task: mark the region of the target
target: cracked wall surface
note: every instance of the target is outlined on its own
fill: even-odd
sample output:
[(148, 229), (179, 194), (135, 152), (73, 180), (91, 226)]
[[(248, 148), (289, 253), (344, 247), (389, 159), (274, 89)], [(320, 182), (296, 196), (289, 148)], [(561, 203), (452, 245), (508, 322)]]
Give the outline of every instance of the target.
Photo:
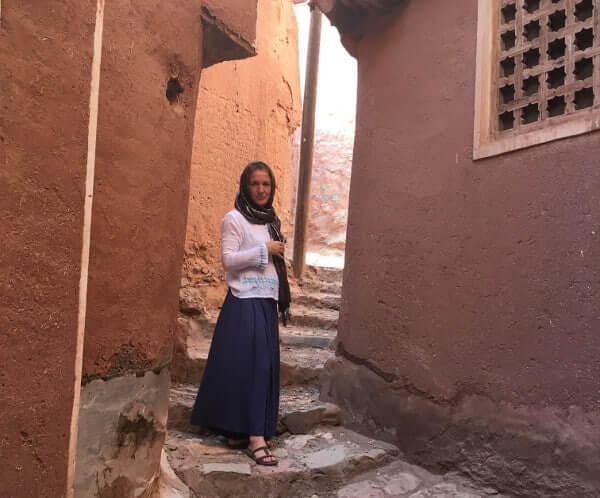
[(296, 176), (290, 157), (291, 135), (300, 124), (301, 106), (299, 83), (296, 21), (291, 2), (284, 0), (260, 0), (258, 8), (256, 56), (243, 61), (227, 62), (203, 70), (198, 99), (189, 201), (189, 208), (181, 298), (181, 309), (192, 312), (221, 304), (225, 290), (220, 260), (220, 222), (225, 213), (232, 209), (240, 172), (250, 160), (263, 160), (273, 167), (278, 183), (276, 206), (282, 220), (284, 232), (289, 235)]
[[(383, 373), (391, 381), (385, 390), (392, 405), (396, 386), (433, 402), (429, 412), (412, 411), (410, 403), (394, 408), (398, 416), (388, 424), (404, 438), (421, 432), (424, 422), (442, 428), (454, 419), (447, 406), (460, 406), (468, 422), (436, 438), (435, 450), (428, 450), (422, 438), (409, 451), (424, 464), (454, 466), (476, 474), (482, 461), (475, 444), (461, 443), (471, 429), (481, 437), (481, 445), (497, 448), (495, 470), (501, 489), (518, 489), (518, 466), (525, 472), (533, 496), (586, 496), (570, 490), (598, 488), (597, 478), (589, 472), (590, 455), (600, 455), (600, 442), (588, 433), (588, 427), (598, 423), (600, 378), (600, 337), (597, 333), (600, 310), (599, 222), (593, 214), (600, 211), (600, 175), (596, 159), (600, 151), (598, 135), (592, 133), (478, 161), (472, 159), (477, 17), (477, 2), (428, 1), (405, 2), (394, 14), (369, 19), (355, 48), (359, 73), (357, 123), (351, 185), (346, 260), (338, 339), (345, 356)], [(480, 397), (501, 413), (504, 406), (525, 414), (529, 425), (544, 424), (544, 439), (562, 442), (570, 432), (577, 443), (562, 449), (538, 441), (533, 427), (512, 431), (509, 414), (489, 424), (484, 413), (465, 400)], [(368, 403), (355, 401), (353, 409), (357, 418), (372, 410)], [(554, 411), (563, 422), (545, 424), (547, 413)], [(512, 435), (515, 448), (494, 441)], [(527, 474), (529, 458), (539, 467)], [(375, 404), (385, 413), (386, 398)], [(568, 486), (579, 481), (581, 488)]]
[(168, 411), (169, 374), (166, 368), (159, 375), (149, 371), (141, 377), (131, 374), (107, 380), (95, 380), (82, 387), (79, 421), (80, 427), (78, 438), (75, 486), (75, 498), (97, 497), (101, 498), (137, 496), (148, 496), (158, 485), (157, 479), (160, 474), (160, 457), (165, 436)]
[(340, 357), (329, 362), (321, 381), (321, 398), (336, 401), (342, 410), (343, 425), (397, 445), (410, 460), (442, 473), (451, 469), (464, 473), (474, 480), (514, 496), (533, 498), (575, 498), (597, 495), (600, 485), (597, 469), (600, 464), (599, 450), (600, 438), (597, 429), (600, 419), (600, 411), (589, 412), (576, 407), (565, 409), (547, 406), (526, 406), (494, 401), (489, 395), (462, 393), (451, 401), (441, 402), (431, 397), (430, 393), (422, 392), (407, 380), (388, 379), (373, 365)]

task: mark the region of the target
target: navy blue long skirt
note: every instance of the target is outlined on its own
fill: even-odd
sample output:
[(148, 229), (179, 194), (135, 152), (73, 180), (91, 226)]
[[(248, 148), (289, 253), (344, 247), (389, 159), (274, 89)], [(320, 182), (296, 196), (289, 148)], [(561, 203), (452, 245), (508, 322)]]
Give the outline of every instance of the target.
[(251, 435), (270, 437), (276, 434), (279, 402), (279, 383), (280, 361), (277, 304), (275, 300), (264, 298), (235, 298), (229, 290), (217, 322), (204, 374), (193, 409), (191, 417), (192, 424), (203, 426), (235, 439)]

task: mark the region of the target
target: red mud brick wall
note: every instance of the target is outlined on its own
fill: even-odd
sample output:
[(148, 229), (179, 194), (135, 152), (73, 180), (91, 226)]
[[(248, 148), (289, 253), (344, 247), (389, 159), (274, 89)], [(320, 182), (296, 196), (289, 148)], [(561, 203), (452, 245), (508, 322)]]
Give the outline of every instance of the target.
[(359, 70), (357, 135), (352, 174), (343, 303), (339, 331), (340, 342), (348, 353), (368, 362), (433, 400), (448, 401), (469, 394), (482, 394), (494, 401), (541, 408), (576, 406), (587, 412), (597, 411), (600, 382), (600, 285), (600, 226), (594, 213), (600, 212), (600, 134), (592, 133), (478, 161), (472, 161), (474, 108), (477, 2), (409, 1), (397, 13), (375, 21), (357, 47)]
[(0, 497), (22, 497), (63, 496), (66, 489), (67, 460), (73, 395), (85, 178), (86, 170), (91, 67), (96, 1), (48, 0), (43, 2), (29, 2), (26, 9), (21, 2), (3, 2), (0, 25), (0, 228), (2, 235), (0, 263), (0, 451)]

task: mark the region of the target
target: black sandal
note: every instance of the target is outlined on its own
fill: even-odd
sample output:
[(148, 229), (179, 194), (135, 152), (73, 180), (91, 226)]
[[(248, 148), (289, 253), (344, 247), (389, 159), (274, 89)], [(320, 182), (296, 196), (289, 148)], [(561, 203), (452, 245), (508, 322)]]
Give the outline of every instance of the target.
[[(247, 455), (259, 465), (268, 466), (274, 466), (278, 465), (277, 459), (272, 455), (268, 446), (263, 446), (252, 450), (246, 448), (243, 452)], [(260, 457), (256, 457), (256, 453), (262, 450), (266, 454)], [(266, 461), (267, 458), (271, 458), (274, 459), (270, 461)]]

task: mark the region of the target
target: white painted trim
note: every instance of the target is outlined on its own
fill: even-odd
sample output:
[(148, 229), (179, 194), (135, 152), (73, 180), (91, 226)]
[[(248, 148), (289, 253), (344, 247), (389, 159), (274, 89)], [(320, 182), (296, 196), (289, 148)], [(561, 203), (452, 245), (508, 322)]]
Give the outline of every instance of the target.
[(476, 151), (474, 149), (474, 159), (479, 159), (498, 155), (515, 150), (521, 149), (556, 140), (588, 133), (592, 131), (600, 129), (600, 113), (598, 108), (594, 107), (586, 111), (580, 111), (576, 116), (570, 115), (564, 117), (563, 122), (555, 124), (551, 124), (546, 128), (530, 131), (526, 133), (522, 132), (503, 139), (494, 140), (487, 143), (480, 144)]
[(94, 186), (99, 94), (101, 60), (102, 56), (105, 0), (97, 0), (97, 9), (94, 35), (89, 107), (88, 140), (84, 209), (79, 296), (78, 320), (74, 376), (74, 395), (70, 433), (66, 498), (73, 498), (73, 490), (75, 474), (79, 411), (83, 361), (83, 354), (87, 301), (92, 214)]
[(493, 68), (491, 64), (495, 61), (494, 46), (494, 36), (495, 32), (494, 13), (497, 9), (497, 0), (478, 0), (478, 13), (476, 63), (475, 99), (474, 107), (475, 111), (474, 124), (474, 140), (473, 153), (475, 160), (481, 155), (480, 148), (490, 140), (490, 126), (492, 86)]

